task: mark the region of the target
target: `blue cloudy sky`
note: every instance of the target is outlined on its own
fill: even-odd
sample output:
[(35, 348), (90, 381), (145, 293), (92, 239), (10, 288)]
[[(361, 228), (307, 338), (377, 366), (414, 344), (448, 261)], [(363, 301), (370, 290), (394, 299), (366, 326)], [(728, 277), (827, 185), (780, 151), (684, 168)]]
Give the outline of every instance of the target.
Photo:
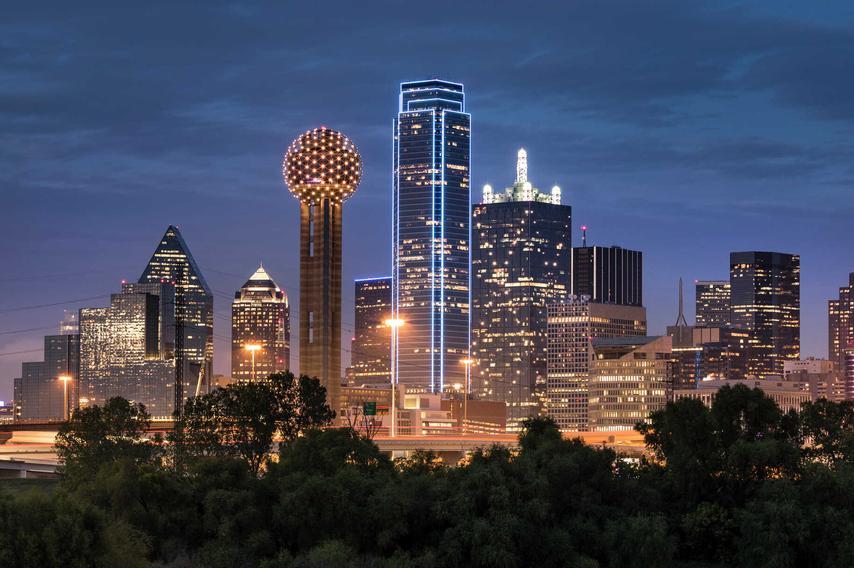
[[(512, 180), (516, 149), (528, 149), (532, 181), (542, 187), (561, 185), (577, 226), (589, 224), (591, 241), (642, 249), (645, 255), (645, 296), (652, 333), (676, 320), (676, 280), (726, 277), (730, 250), (778, 250), (802, 256), (802, 334), (804, 355), (826, 354), (826, 301), (854, 270), (854, 72), (854, 4), (847, 2), (551, 2), (433, 2), (419, 5), (398, 2), (136, 3), (16, 2), (5, 7), (0, 32), (0, 398), (8, 398), (22, 360), (39, 360), (41, 339), (61, 318), (63, 306), (102, 305), (123, 279), (137, 278), (167, 224), (178, 224), (216, 294), (217, 372), (228, 372), (229, 298), (261, 261), (296, 300), (297, 204), (281, 184), (280, 157), (292, 138), (320, 123), (342, 130), (354, 139), (366, 163), (362, 185), (345, 209), (345, 280), (389, 272), (391, 127), (399, 81), (436, 76), (465, 83), (473, 125), (473, 185), (477, 198), (484, 183), (502, 186)], [(346, 284), (344, 302), (352, 302), (352, 285)], [(344, 327), (353, 325), (348, 307)]]

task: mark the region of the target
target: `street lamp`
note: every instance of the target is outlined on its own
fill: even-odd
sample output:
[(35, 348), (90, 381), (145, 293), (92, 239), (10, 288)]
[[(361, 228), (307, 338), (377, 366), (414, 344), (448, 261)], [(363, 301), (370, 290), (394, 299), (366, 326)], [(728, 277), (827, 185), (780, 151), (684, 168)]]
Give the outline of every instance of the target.
[(391, 437), (396, 437), (396, 424), (397, 420), (396, 403), (396, 390), (397, 380), (396, 357), (398, 334), (398, 329), (404, 325), (404, 320), (396, 318), (385, 319), (384, 324), (391, 329), (390, 363), (391, 395), (391, 411), (392, 415), (391, 428)]
[(256, 344), (247, 344), (243, 346), (245, 350), (250, 352), (251, 356), (251, 361), (252, 367), (251, 376), (253, 383), (256, 379), (255, 366), (255, 355), (257, 351), (261, 350), (261, 346)]
[(460, 361), (461, 364), (465, 365), (465, 382), (463, 407), (464, 413), (463, 412), (462, 432), (465, 433), (465, 431), (467, 420), (467, 402), (470, 385), (470, 372), (473, 361), (471, 358), (465, 358)]
[(63, 383), (64, 399), (64, 408), (63, 417), (66, 422), (69, 418), (68, 389), (68, 382), (74, 379), (69, 375), (65, 374), (56, 377)]

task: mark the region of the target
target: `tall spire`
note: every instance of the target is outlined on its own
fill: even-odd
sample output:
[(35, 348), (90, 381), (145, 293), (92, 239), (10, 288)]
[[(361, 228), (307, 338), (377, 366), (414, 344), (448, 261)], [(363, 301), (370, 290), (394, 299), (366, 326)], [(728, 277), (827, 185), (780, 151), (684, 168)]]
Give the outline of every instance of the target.
[(681, 326), (683, 327), (687, 327), (687, 322), (684, 315), (683, 296), (683, 284), (681, 276), (679, 279), (678, 307), (678, 315), (676, 323), (677, 327)]
[(524, 183), (528, 181), (528, 175), (527, 154), (524, 149), (519, 149), (517, 156), (516, 179), (516, 183)]

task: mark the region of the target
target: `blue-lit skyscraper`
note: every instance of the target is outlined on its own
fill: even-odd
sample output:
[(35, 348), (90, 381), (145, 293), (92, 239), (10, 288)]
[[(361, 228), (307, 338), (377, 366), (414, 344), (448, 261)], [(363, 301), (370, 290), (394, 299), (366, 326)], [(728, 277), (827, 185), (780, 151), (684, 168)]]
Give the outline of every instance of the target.
[(464, 360), (469, 358), (469, 291), (470, 115), (466, 113), (463, 84), (434, 79), (402, 83), (399, 101), (399, 112), (394, 124), (393, 225), (393, 281), (392, 300), (395, 317), (406, 322), (399, 332), (396, 375), (400, 383), (428, 386), (434, 392), (441, 391), (446, 385), (461, 384), (465, 378)]

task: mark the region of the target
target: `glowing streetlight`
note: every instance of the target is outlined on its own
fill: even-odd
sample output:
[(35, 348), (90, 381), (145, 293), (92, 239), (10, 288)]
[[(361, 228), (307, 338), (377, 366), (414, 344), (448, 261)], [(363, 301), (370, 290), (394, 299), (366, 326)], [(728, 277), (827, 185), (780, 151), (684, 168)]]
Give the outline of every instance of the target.
[(69, 375), (65, 374), (57, 377), (57, 379), (63, 382), (64, 399), (64, 409), (63, 416), (65, 421), (68, 421), (69, 417), (68, 390), (68, 384), (73, 378)]
[(391, 428), (391, 437), (396, 437), (396, 424), (397, 420), (396, 403), (396, 389), (397, 381), (396, 354), (399, 329), (405, 324), (404, 320), (396, 318), (385, 319), (384, 324), (391, 329), (391, 347), (390, 360), (391, 370), (390, 374), (391, 380), (391, 411), (392, 415)]
[(251, 362), (252, 368), (251, 375), (253, 383), (256, 379), (255, 366), (255, 355), (257, 351), (261, 350), (261, 346), (256, 344), (247, 344), (243, 346), (245, 350), (250, 352), (251, 356)]
[(463, 407), (464, 412), (462, 426), (463, 433), (465, 432), (467, 420), (467, 402), (470, 385), (470, 376), (471, 366), (474, 361), (470, 358), (464, 358), (459, 363), (465, 366), (465, 383)]

